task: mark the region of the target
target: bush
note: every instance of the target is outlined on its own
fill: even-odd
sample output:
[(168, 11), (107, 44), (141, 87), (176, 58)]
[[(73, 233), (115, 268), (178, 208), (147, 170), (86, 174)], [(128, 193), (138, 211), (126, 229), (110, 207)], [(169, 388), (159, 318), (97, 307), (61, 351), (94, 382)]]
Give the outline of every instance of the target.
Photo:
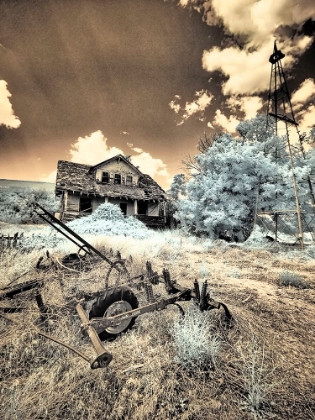
[[(91, 235), (96, 236), (100, 235), (113, 236), (119, 236), (132, 237), (138, 239), (143, 239), (149, 237), (149, 231), (143, 223), (132, 217), (124, 217), (119, 207), (115, 205), (107, 203), (103, 203), (92, 215), (76, 219), (66, 224), (76, 233), (85, 237)], [(23, 248), (30, 249), (34, 248), (38, 249), (45, 248), (53, 248), (64, 242), (65, 238), (61, 234), (49, 227), (48, 227), (38, 234), (24, 238), (21, 245)]]
[(118, 206), (110, 203), (104, 203), (97, 208), (95, 212), (88, 216), (71, 221), (67, 225), (77, 233), (80, 234), (88, 234), (116, 236), (117, 235), (132, 237), (138, 239), (143, 239), (149, 237), (149, 231), (145, 225), (137, 219), (131, 216), (125, 218)]
[(20, 188), (22, 189), (10, 190), (1, 190), (0, 201), (0, 220), (7, 223), (23, 224), (30, 223), (42, 223), (42, 220), (34, 213), (35, 203), (37, 203), (44, 207), (48, 211), (53, 213), (59, 210), (60, 205), (60, 201), (56, 199), (54, 193), (43, 190), (32, 189), (28, 188)]
[(285, 271), (285, 272), (280, 273), (279, 280), (280, 285), (287, 286), (291, 286), (302, 289), (305, 289), (309, 287), (298, 275), (292, 272)]
[(185, 317), (179, 317), (175, 320), (172, 331), (174, 337), (177, 355), (175, 360), (182, 365), (189, 368), (209, 368), (214, 364), (214, 360), (220, 349), (220, 341), (218, 337), (210, 334), (211, 321), (209, 312), (202, 312), (196, 308), (192, 308), (187, 311)]

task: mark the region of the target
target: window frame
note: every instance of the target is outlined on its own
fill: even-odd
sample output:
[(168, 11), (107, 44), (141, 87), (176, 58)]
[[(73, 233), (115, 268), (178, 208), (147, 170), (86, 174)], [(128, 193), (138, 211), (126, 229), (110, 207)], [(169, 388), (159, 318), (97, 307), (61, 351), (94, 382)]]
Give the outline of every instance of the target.
[[(122, 177), (120, 173), (115, 173), (114, 176), (114, 185), (121, 185), (122, 181)], [(118, 181), (120, 182), (117, 182)]]
[[(101, 183), (110, 183), (110, 173), (105, 171), (102, 171)], [(107, 174), (107, 176), (104, 175)], [(107, 180), (107, 181), (105, 180), (106, 178)]]

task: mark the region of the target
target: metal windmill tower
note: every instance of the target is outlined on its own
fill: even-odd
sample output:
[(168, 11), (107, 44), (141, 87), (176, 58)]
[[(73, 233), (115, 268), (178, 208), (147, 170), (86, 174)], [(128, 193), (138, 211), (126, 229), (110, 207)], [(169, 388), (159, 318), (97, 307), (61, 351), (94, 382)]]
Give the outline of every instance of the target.
[[(299, 197), (293, 157), (293, 151), (296, 147), (291, 143), (289, 132), (291, 127), (295, 127), (298, 138), (298, 150), (305, 159), (305, 153), (303, 145), (304, 136), (299, 133), (298, 124), (295, 119), (287, 84), (281, 61), (285, 56), (277, 47), (275, 41), (273, 54), (268, 58), (271, 65), (270, 84), (269, 88), (267, 112), (267, 127), (273, 118), (274, 123), (275, 134), (279, 136), (279, 124), (284, 130), (284, 136), (290, 161), (295, 199), (295, 210), (273, 210), (267, 214), (274, 216), (275, 226), (275, 239), (277, 242), (278, 230), (278, 225), (283, 215), (296, 215), (298, 227), (298, 233), (295, 235), (302, 249), (304, 249), (302, 215)], [(308, 182), (312, 203), (314, 208), (315, 202), (312, 185), (310, 178), (308, 176)], [(258, 217), (264, 213), (259, 213), (256, 208), (256, 213)], [(276, 159), (280, 151), (276, 150)]]

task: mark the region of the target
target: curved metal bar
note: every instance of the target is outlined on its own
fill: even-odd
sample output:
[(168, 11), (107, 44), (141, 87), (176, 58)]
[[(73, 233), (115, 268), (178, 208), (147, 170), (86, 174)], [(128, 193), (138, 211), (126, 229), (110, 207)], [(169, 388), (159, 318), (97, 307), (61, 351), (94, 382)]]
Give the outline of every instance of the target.
[(219, 305), (222, 306), (225, 312), (225, 314), (226, 318), (230, 321), (234, 318), (233, 317), (229, 310), (225, 304), (221, 302), (219, 302)]
[(39, 330), (37, 330), (37, 333), (42, 336), (51, 340), (67, 348), (72, 351), (91, 364), (91, 360), (84, 354), (78, 350), (74, 347), (59, 340)]
[(184, 309), (177, 303), (176, 302), (172, 303), (172, 304), (178, 307), (182, 316), (184, 317), (185, 315), (185, 313)]

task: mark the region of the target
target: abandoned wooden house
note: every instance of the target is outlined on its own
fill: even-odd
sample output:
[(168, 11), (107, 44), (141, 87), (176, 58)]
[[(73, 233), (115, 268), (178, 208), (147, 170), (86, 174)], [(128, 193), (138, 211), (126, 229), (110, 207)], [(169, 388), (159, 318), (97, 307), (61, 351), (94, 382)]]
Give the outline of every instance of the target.
[(164, 226), (166, 221), (165, 212), (165, 204), (167, 200), (167, 194), (149, 175), (145, 175), (126, 158), (119, 154), (94, 166), (85, 165), (62, 160), (58, 161), (56, 184), (56, 196), (61, 198), (61, 209), (60, 218), (64, 221), (68, 221), (78, 217), (90, 214), (100, 205), (105, 202), (118, 205), (124, 215), (132, 216), (136, 217), (147, 225), (153, 227)]

